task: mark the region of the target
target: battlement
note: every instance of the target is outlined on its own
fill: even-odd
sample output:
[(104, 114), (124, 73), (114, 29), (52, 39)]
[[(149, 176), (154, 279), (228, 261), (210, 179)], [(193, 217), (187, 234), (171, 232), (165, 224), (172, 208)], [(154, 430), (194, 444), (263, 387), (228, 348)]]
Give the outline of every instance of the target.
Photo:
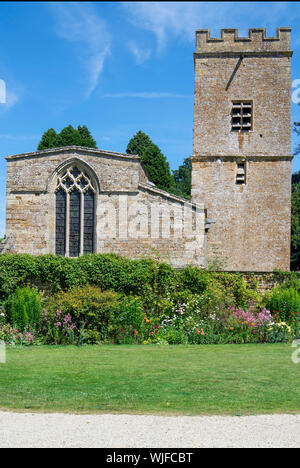
[(240, 53), (244, 52), (249, 53), (265, 52), (270, 53), (275, 52), (290, 52), (290, 42), (291, 28), (287, 27), (278, 27), (276, 37), (266, 37), (266, 28), (250, 28), (248, 32), (248, 37), (238, 37), (238, 29), (221, 29), (221, 38), (210, 38), (210, 29), (201, 29), (196, 31), (196, 53), (224, 53), (236, 52)]

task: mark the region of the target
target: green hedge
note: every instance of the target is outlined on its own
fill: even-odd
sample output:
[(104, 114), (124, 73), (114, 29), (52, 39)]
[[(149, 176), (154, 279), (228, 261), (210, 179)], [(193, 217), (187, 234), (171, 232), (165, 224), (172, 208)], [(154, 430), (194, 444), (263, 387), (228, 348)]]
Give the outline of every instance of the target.
[(176, 271), (167, 264), (160, 264), (151, 259), (132, 260), (113, 254), (95, 254), (87, 255), (77, 258), (68, 258), (52, 255), (33, 256), (28, 254), (19, 255), (7, 254), (0, 254), (0, 301), (4, 300), (19, 287), (32, 286), (47, 290), (51, 293), (69, 289), (75, 286), (81, 286), (87, 284), (95, 284), (103, 290), (112, 290), (128, 294), (144, 295), (149, 291), (154, 289), (163, 293), (175, 279)]
[[(29, 286), (38, 288), (52, 294), (62, 290), (66, 291), (73, 287), (89, 284), (99, 287), (103, 290), (111, 290), (128, 295), (132, 294), (141, 297), (150, 304), (154, 297), (163, 296), (168, 292), (179, 292), (188, 291), (194, 294), (200, 294), (212, 288), (217, 288), (221, 291), (234, 297), (237, 305), (243, 305), (247, 300), (256, 298), (256, 288), (254, 283), (247, 284), (241, 274), (209, 271), (190, 266), (179, 271), (164, 263), (160, 263), (150, 258), (142, 258), (137, 261), (113, 254), (91, 254), (76, 258), (68, 258), (52, 255), (34, 256), (27, 254), (22, 255), (0, 254), (0, 302), (4, 301), (19, 288)], [(283, 278), (290, 285), (300, 280), (286, 273)]]

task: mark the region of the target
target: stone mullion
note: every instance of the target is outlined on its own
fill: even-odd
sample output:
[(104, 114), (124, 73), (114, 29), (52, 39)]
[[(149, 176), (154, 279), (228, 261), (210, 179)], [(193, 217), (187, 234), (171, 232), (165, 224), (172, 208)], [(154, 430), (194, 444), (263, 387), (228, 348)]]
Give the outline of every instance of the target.
[(66, 194), (66, 235), (65, 256), (68, 257), (69, 257), (69, 249), (70, 231), (70, 195), (68, 191)]
[(80, 217), (80, 255), (83, 255), (84, 251), (84, 194), (81, 190), (81, 198)]
[(241, 112), (240, 110), (241, 115), (240, 120), (241, 130), (243, 130), (243, 122), (244, 124), (243, 117), (243, 113), (244, 115), (243, 108), (243, 102), (241, 102)]

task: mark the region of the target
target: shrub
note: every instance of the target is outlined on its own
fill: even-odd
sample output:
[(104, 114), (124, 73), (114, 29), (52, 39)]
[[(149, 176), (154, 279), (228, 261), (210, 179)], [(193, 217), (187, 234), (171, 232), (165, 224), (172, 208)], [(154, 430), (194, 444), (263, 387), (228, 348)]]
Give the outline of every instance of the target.
[(231, 308), (235, 306), (236, 304), (235, 298), (232, 292), (226, 290), (224, 286), (222, 286), (216, 282), (211, 285), (204, 294), (202, 298), (202, 305), (199, 306), (202, 311), (202, 315), (207, 317), (215, 314), (219, 318), (223, 319), (227, 317)]
[(280, 290), (292, 288), (295, 289), (300, 295), (300, 277), (299, 272), (291, 271), (292, 272), (275, 271), (274, 273), (274, 277), (276, 281), (280, 283)]
[(274, 288), (271, 292), (266, 294), (264, 300), (266, 306), (276, 318), (278, 322), (279, 321), (283, 321), (288, 323), (292, 325), (294, 321), (296, 327), (300, 311), (300, 295), (297, 290), (293, 288), (289, 288), (285, 289)]
[(173, 282), (177, 272), (169, 265), (157, 262), (149, 258), (142, 258), (137, 261), (114, 254), (90, 254), (75, 258), (68, 258), (49, 254), (35, 257), (27, 254), (17, 255), (4, 253), (0, 255), (0, 300), (6, 300), (18, 287), (35, 286), (46, 290), (50, 294), (56, 293), (62, 290), (68, 290), (76, 286), (83, 286), (89, 283), (98, 287), (102, 290), (113, 290), (124, 294), (143, 295), (147, 298), (147, 294), (153, 291), (157, 293), (164, 293), (169, 287), (169, 282)]
[(63, 291), (57, 294), (52, 300), (48, 301), (48, 307), (50, 311), (60, 310), (65, 315), (71, 315), (77, 328), (93, 329), (101, 333), (101, 339), (105, 339), (110, 336), (115, 328), (115, 318), (120, 314), (122, 301), (122, 295), (112, 291), (102, 291), (94, 286), (88, 285), (70, 289), (67, 293)]
[(38, 325), (41, 315), (42, 310), (41, 303), (41, 299), (39, 294), (37, 290), (33, 290), (29, 288), (24, 288), (20, 289), (18, 288), (7, 303), (8, 315), (8, 321), (11, 325), (16, 326), (19, 330), (23, 331), (29, 326), (33, 328)]
[(10, 295), (14, 293), (17, 288), (21, 288), (30, 284), (30, 277), (38, 277), (38, 272), (35, 257), (28, 254), (21, 255), (1, 254), (0, 257), (0, 301), (7, 300)]
[(190, 344), (223, 344), (228, 343), (228, 336), (225, 332), (223, 323), (215, 317), (208, 317), (201, 321), (198, 327), (194, 327), (186, 333), (188, 342)]
[(82, 339), (86, 342), (96, 342), (115, 339), (116, 336), (121, 334), (136, 337), (139, 333), (139, 339), (142, 334), (142, 327), (144, 323), (144, 313), (142, 304), (139, 298), (134, 296), (127, 297), (119, 293), (112, 291), (106, 291), (102, 292), (99, 288), (91, 285), (87, 285), (76, 288), (73, 288), (66, 292), (60, 292), (52, 299), (48, 299), (47, 306), (53, 315), (56, 310), (60, 310), (65, 315), (71, 315), (78, 330), (82, 328)]
[(120, 310), (118, 314), (115, 318), (115, 322), (117, 327), (116, 339), (118, 343), (129, 344), (135, 342), (139, 342), (143, 339), (144, 333), (144, 325), (145, 323), (143, 306), (139, 297), (125, 297), (122, 301), (120, 305)]
[(81, 343), (88, 344), (92, 344), (92, 345), (100, 343), (101, 339), (100, 333), (96, 330), (90, 329), (82, 329), (80, 332), (80, 336), (79, 341), (81, 345)]
[(0, 326), (0, 340), (1, 340), (7, 344), (14, 345), (21, 345), (28, 346), (34, 344), (35, 340), (35, 337), (33, 333), (30, 329), (27, 330), (22, 333), (17, 329), (8, 324)]
[(37, 256), (35, 259), (35, 270), (29, 272), (29, 278), (30, 282), (47, 289), (51, 295), (52, 294), (61, 290), (67, 290), (73, 287), (85, 285), (88, 281), (88, 274), (82, 265), (78, 258), (69, 258), (60, 256), (50, 255)]
[(68, 314), (64, 315), (59, 309), (53, 314), (49, 314), (44, 308), (42, 315), (40, 323), (39, 332), (41, 339), (43, 339), (44, 343), (57, 345), (62, 344), (76, 344), (78, 340), (76, 334), (77, 328), (72, 319), (71, 315)]
[(6, 319), (5, 308), (4, 306), (0, 306), (0, 326), (5, 324), (6, 323)]
[(202, 270), (196, 267), (189, 266), (178, 273), (178, 280), (181, 286), (181, 289), (185, 289), (191, 292), (196, 294), (200, 294), (206, 290), (212, 282), (212, 275), (205, 270)]
[(142, 258), (138, 260), (129, 259), (115, 254), (90, 254), (75, 258), (67, 258), (50, 254), (35, 257), (27, 254), (17, 255), (4, 253), (0, 255), (0, 301), (6, 300), (18, 287), (35, 286), (46, 291), (50, 295), (62, 290), (66, 291), (74, 287), (80, 287), (89, 283), (103, 290), (112, 290), (127, 295), (142, 296), (146, 307), (150, 309), (153, 297), (164, 296), (169, 292), (180, 291), (188, 291), (193, 294), (201, 294), (206, 291), (212, 286), (223, 289), (227, 289), (235, 298), (237, 305), (241, 305), (255, 294), (254, 288), (248, 286), (241, 276), (236, 274), (210, 272), (190, 266), (179, 272), (164, 262), (158, 262), (151, 258)]
[(187, 342), (187, 338), (183, 330), (174, 328), (170, 328), (165, 331), (163, 335), (168, 344), (172, 345), (177, 344), (175, 345), (182, 344), (186, 344)]
[(215, 273), (212, 272), (211, 274), (215, 286), (224, 291), (226, 291), (226, 294), (231, 295), (234, 299), (236, 306), (241, 307), (247, 307), (249, 302), (260, 302), (260, 296), (256, 290), (257, 284), (252, 282), (248, 284), (243, 278), (242, 274), (238, 273), (221, 272)]
[(281, 322), (277, 323), (273, 322), (274, 323), (271, 323), (268, 329), (268, 342), (272, 343), (283, 342), (289, 342), (294, 338), (294, 334), (291, 327), (286, 324), (285, 322)]

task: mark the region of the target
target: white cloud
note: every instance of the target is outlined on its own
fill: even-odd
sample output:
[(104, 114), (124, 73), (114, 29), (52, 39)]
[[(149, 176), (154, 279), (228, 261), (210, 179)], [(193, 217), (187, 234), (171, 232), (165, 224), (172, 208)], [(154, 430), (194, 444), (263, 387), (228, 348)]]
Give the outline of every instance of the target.
[(18, 101), (19, 100), (19, 96), (14, 92), (9, 90), (7, 90), (6, 95), (6, 106), (8, 109), (13, 107)]
[(0, 99), (0, 110), (1, 112), (5, 112), (15, 106), (19, 100), (19, 96), (16, 92), (6, 88), (6, 90), (4, 98), (2, 101)]
[(0, 79), (0, 104), (5, 104), (6, 102), (6, 85), (4, 80)]
[(35, 140), (40, 138), (40, 135), (20, 135), (4, 134), (0, 134), (0, 139), (3, 140), (20, 141), (26, 141)]
[(144, 49), (137, 45), (138, 44), (134, 41), (129, 41), (128, 46), (128, 47), (130, 51), (134, 56), (137, 64), (141, 64), (147, 61), (150, 57), (151, 53), (151, 49)]
[[(131, 22), (136, 26), (147, 30), (151, 32), (156, 36), (157, 46), (157, 53), (162, 53), (173, 36), (180, 37), (185, 40), (193, 41), (195, 30), (216, 23), (216, 5), (212, 9), (208, 2), (123, 2), (123, 7), (129, 11)], [(220, 18), (220, 10), (226, 12), (229, 8), (232, 9), (228, 4), (221, 4), (218, 8), (218, 18)]]
[(174, 93), (160, 92), (125, 92), (123, 93), (114, 93), (104, 94), (103, 97), (106, 98), (124, 98), (128, 97), (133, 98), (142, 98), (146, 99), (161, 98), (190, 98), (194, 96)]
[(61, 37), (71, 42), (77, 43), (78, 51), (80, 58), (88, 73), (88, 84), (85, 93), (88, 98), (98, 85), (101, 72), (102, 72), (105, 60), (110, 53), (110, 49), (111, 37), (106, 23), (95, 11), (93, 7), (90, 3), (80, 2), (62, 2), (49, 5), (56, 19), (56, 33)]
[(249, 27), (267, 27), (267, 35), (273, 35), (277, 26), (288, 26), (300, 13), (300, 6), (295, 2), (173, 2), (152, 2), (122, 2), (122, 6), (129, 15), (129, 21), (138, 28), (151, 32), (156, 37), (156, 54), (161, 54), (174, 39), (191, 43), (195, 40), (195, 30), (203, 28), (212, 30), (212, 36), (219, 37), (219, 29), (224, 28), (239, 28), (239, 36), (247, 36)]

